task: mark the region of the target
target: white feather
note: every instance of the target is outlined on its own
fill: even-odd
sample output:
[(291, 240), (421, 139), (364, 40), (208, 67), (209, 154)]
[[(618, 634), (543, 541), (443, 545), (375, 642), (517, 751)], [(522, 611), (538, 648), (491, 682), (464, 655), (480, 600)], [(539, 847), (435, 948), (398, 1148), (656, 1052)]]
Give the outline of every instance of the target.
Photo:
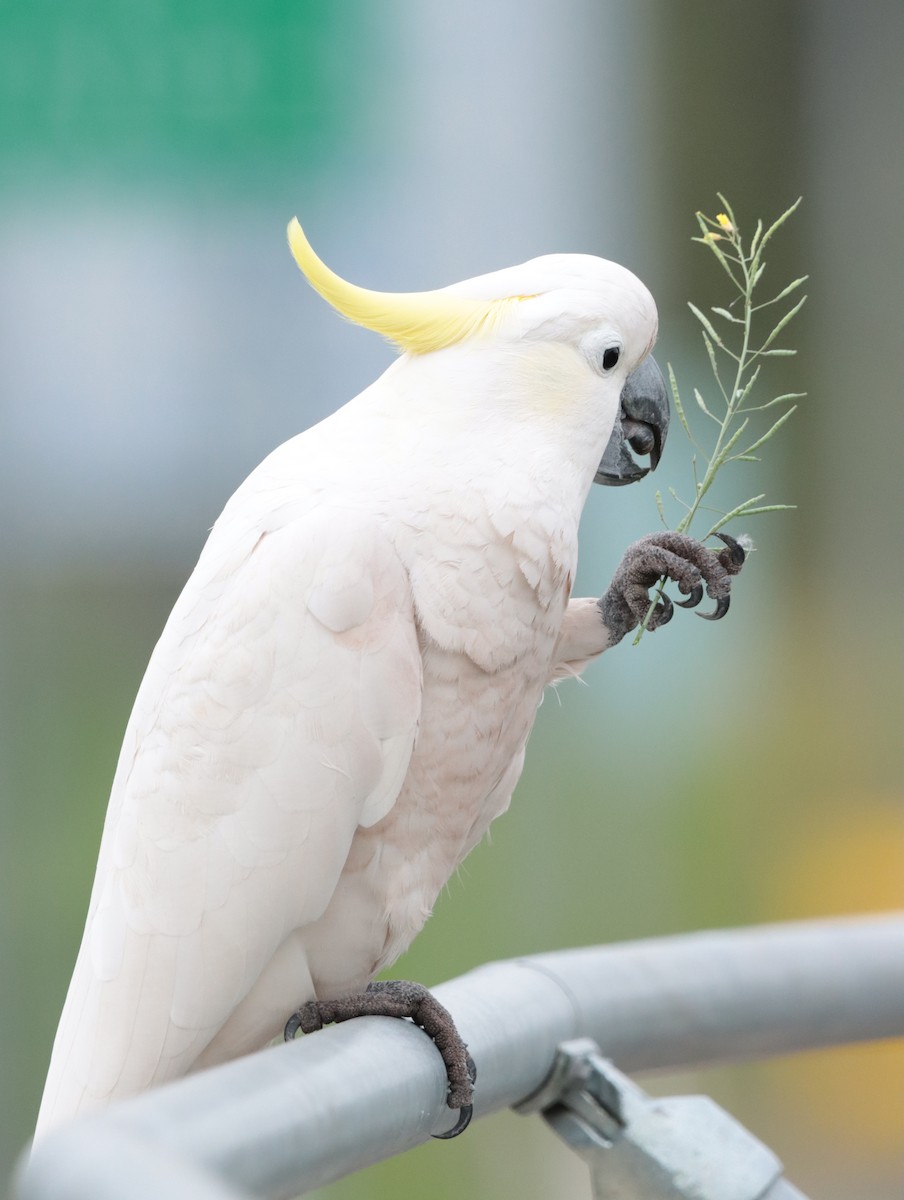
[[(230, 499), (163, 631), (136, 699), (113, 784), (85, 933), (56, 1039), (38, 1131), (141, 1089), (265, 1045), (302, 1001), (358, 989), (403, 950), (426, 919), (444, 882), (510, 800), (542, 689), (552, 677), (606, 647), (587, 607), (566, 621), (581, 508), (613, 424), (623, 379), (653, 342), (656, 312), (644, 288), (624, 270), (566, 256), (558, 291), (519, 305), (518, 328), (504, 337), (399, 360), (382, 379), (328, 420), (273, 452)], [(625, 347), (623, 368), (604, 380), (580, 352), (581, 337), (602, 320)], [(527, 296), (535, 293), (528, 265), (502, 274)], [(539, 260), (545, 281), (557, 271), (554, 260)]]

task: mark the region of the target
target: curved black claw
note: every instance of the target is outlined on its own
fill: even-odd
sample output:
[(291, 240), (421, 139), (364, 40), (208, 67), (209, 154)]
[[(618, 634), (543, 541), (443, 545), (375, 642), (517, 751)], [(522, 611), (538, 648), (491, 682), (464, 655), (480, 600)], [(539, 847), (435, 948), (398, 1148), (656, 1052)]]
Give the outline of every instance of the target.
[(299, 1031), (305, 1034), (315, 1032), (323, 1027), (324, 1021), (321, 1015), (320, 1006), (317, 1001), (309, 1001), (304, 1004), (290, 1017), (285, 1026), (283, 1035), (286, 1042), (293, 1041)]
[(473, 1113), (473, 1105), (469, 1104), (463, 1106), (459, 1111), (459, 1118), (455, 1125), (449, 1130), (445, 1132), (431, 1135), (435, 1140), (448, 1140), (458, 1136), (466, 1130), (471, 1121)]
[(669, 622), (672, 618), (674, 614), (674, 609), (673, 602), (665, 592), (661, 592), (655, 611), (656, 615), (656, 627), (658, 628)]
[(729, 610), (730, 602), (730, 596), (726, 595), (717, 599), (715, 608), (712, 613), (698, 612), (695, 614), (700, 618), (712, 621), (719, 620), (725, 616)]
[(696, 607), (702, 600), (704, 592), (702, 582), (693, 587), (687, 599), (683, 601), (676, 601), (679, 607), (687, 609)]
[(746, 553), (744, 547), (730, 535), (717, 531), (714, 536), (720, 539), (728, 549), (729, 553), (723, 558), (724, 551), (719, 557), (723, 564), (731, 574), (737, 573), (743, 565), (746, 559)]
[[(436, 1140), (448, 1140), (458, 1136), (463, 1133), (470, 1123), (473, 1115), (473, 1105), (469, 1103), (461, 1106), (459, 1110), (459, 1119), (451, 1129), (443, 1133), (430, 1135)], [(468, 1075), (472, 1085), (476, 1083), (477, 1073), (476, 1065), (470, 1053), (466, 1053)]]

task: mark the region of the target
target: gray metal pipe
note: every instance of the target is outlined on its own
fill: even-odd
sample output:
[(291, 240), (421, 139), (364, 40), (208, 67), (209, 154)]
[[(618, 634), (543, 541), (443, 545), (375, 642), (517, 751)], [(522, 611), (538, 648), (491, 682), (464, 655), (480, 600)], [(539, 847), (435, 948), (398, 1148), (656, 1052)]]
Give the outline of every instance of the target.
[[(627, 1072), (737, 1060), (904, 1034), (904, 915), (892, 915), (721, 931), (553, 953), (487, 965), (434, 989), (451, 1011), (479, 1067), (474, 1113), (484, 1114), (515, 1104), (538, 1089), (549, 1071), (559, 1042), (582, 1035), (596, 1040), (605, 1055)], [(422, 1032), (408, 1022), (372, 1017), (344, 1024), (154, 1090), (52, 1134), (36, 1150), (16, 1182), (17, 1200), (147, 1200), (165, 1193), (168, 1200), (231, 1200), (243, 1196), (289, 1198), (413, 1147), (453, 1122), (444, 1102), (445, 1078), (439, 1057)], [(139, 1161), (154, 1162), (158, 1172), (168, 1171), (165, 1189), (135, 1168)]]

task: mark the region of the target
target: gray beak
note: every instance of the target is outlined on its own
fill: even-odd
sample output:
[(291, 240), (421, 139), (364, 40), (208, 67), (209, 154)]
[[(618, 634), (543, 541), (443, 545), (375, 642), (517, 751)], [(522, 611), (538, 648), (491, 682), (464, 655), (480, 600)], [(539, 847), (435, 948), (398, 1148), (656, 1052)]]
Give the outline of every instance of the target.
[[(640, 480), (656, 467), (660, 459), (669, 424), (669, 404), (665, 381), (659, 368), (652, 356), (648, 356), (628, 378), (621, 393), (619, 414), (593, 482), (613, 486), (620, 486)], [(640, 466), (632, 456), (632, 451), (641, 456), (649, 456), (649, 466)]]

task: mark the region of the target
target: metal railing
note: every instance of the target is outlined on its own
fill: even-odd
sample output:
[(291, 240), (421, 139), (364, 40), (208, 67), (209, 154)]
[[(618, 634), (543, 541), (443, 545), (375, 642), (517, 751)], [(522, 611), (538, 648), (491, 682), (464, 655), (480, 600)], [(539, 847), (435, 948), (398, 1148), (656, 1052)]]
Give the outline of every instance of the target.
[[(591, 1038), (622, 1071), (680, 1068), (904, 1035), (904, 914), (720, 931), (565, 951), (489, 964), (434, 989), (436, 996), (450, 1009), (478, 1067), (474, 1117), (526, 1102), (547, 1084), (563, 1043)], [(409, 1022), (374, 1017), (345, 1023), (154, 1090), (53, 1133), (22, 1163), (13, 1189), (16, 1200), (189, 1200), (238, 1200), (293, 1197), (411, 1148), (455, 1122), (444, 1102), (446, 1080), (440, 1058), (427, 1038)], [(800, 1195), (791, 1189), (750, 1195)]]

